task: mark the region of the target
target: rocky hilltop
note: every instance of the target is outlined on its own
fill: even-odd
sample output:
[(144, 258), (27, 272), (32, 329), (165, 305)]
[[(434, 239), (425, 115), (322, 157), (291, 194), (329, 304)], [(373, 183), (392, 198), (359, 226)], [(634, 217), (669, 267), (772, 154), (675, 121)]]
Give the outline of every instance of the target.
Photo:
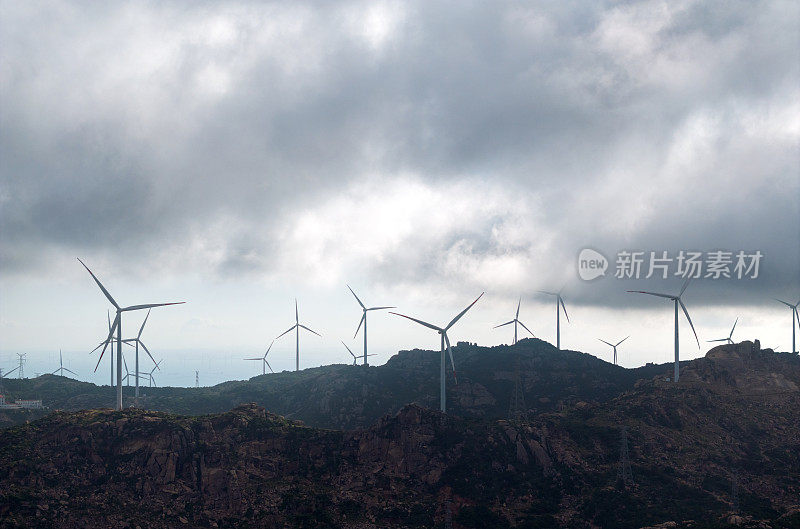
[[(312, 428), (269, 412), (254, 404), (241, 405), (226, 413), (189, 417), (136, 409), (57, 412), (33, 423), (0, 430), (0, 527), (266, 527), (340, 527), (345, 528), (444, 527), (448, 515), (454, 528), (633, 527), (756, 527), (782, 529), (800, 526), (800, 367), (797, 356), (760, 351), (756, 342), (714, 348), (705, 358), (689, 362), (679, 384), (664, 383), (664, 375), (653, 376), (604, 401), (579, 401), (556, 411), (537, 412), (522, 422), (447, 415), (411, 404), (363, 429), (341, 431)], [(626, 430), (630, 473), (624, 480), (620, 476), (622, 427)]]

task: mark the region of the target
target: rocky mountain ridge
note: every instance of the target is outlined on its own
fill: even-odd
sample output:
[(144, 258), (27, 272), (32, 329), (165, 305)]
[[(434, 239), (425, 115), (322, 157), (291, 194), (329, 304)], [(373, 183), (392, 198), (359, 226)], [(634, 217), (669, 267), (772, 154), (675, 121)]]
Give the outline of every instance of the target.
[[(442, 527), (449, 509), (454, 528), (503, 527), (633, 528), (646, 526), (712, 528), (738, 526), (784, 529), (800, 524), (800, 394), (800, 367), (796, 356), (760, 351), (755, 343), (720, 346), (687, 366), (679, 384), (667, 384), (659, 374), (604, 402), (579, 401), (560, 410), (534, 414), (523, 422), (443, 415), (413, 403), (363, 429), (343, 431), (312, 428), (247, 403), (223, 414), (189, 417), (135, 409), (58, 412), (38, 421), (0, 431), (0, 527), (84, 527), (90, 525), (109, 527)], [(626, 427), (632, 482), (618, 479), (621, 427)], [(737, 482), (739, 513), (734, 513), (733, 481)]]

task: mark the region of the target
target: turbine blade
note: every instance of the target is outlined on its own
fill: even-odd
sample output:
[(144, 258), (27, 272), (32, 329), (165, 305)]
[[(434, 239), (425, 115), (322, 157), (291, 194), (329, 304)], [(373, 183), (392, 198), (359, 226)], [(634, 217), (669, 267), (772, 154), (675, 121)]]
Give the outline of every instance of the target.
[(103, 345), (103, 348), (99, 357), (95, 369), (95, 373), (97, 369), (106, 349), (111, 342), (113, 335), (114, 331), (116, 330), (119, 323), (120, 315), (118, 312), (115, 319), (108, 336), (106, 340)]
[(285, 335), (296, 328), (298, 324), (295, 324), (287, 330), (275, 338), (275, 340), (276, 340)]
[(568, 323), (569, 321), (569, 319), (566, 308), (564, 304), (563, 300), (560, 295), (558, 298), (558, 299), (565, 315)]
[(630, 338), (630, 336), (626, 336), (626, 337), (618, 342), (615, 347), (620, 345), (622, 343), (629, 338)]
[(518, 302), (518, 306), (516, 312), (515, 319), (519, 320), (518, 319), (521, 305), (521, 295)]
[(349, 289), (359, 304), (362, 308), (362, 309), (366, 310), (366, 308), (362, 301), (360, 300), (353, 290), (349, 285), (347, 285)]
[(501, 324), (497, 325), (493, 327), (495, 329), (504, 326), (514, 323), (515, 320), (511, 320), (511, 321)]
[(723, 338), (721, 339), (707, 340), (708, 343), (715, 342), (721, 342), (725, 341), (726, 342), (730, 340), (727, 338)]
[(256, 358), (246, 358), (242, 360), (251, 361), (259, 361), (263, 360), (263, 357), (260, 357)]
[(534, 333), (527, 328), (524, 323), (518, 320), (516, 321), (527, 331), (531, 334), (531, 336), (535, 338), (535, 337)]
[(183, 304), (186, 302), (172, 302), (168, 303), (146, 304), (130, 306), (120, 309), (122, 311), (130, 311), (139, 310), (147, 308), (151, 308), (172, 305)]
[(453, 372), (455, 383), (457, 386), (457, 379), (452, 352), (451, 346), (449, 340), (445, 330), (443, 333), (445, 340), (447, 349), (451, 363), (451, 365)]
[(444, 330), (443, 329), (423, 321), (408, 316), (393, 312), (389, 313), (392, 314), (403, 317), (424, 326), (429, 328), (440, 332)]
[(684, 293), (688, 286), (691, 281), (691, 277), (688, 277), (682, 286), (682, 287), (678, 296), (679, 297)]
[(147, 320), (151, 311), (151, 309), (148, 309), (148, 311), (144, 320), (140, 328), (140, 330), (137, 336), (137, 339), (140, 338), (144, 328)]
[(274, 373), (274, 371), (271, 367), (268, 361), (264, 360), (264, 361), (269, 369), (270, 369), (271, 373)]
[(398, 308), (394, 306), (380, 306), (378, 307), (373, 307), (365, 309), (365, 310), (369, 311), (376, 310), (382, 310), (387, 309)]
[(629, 290), (626, 292), (633, 293), (639, 293), (651, 295), (669, 299), (674, 299), (677, 297), (672, 295), (671, 295), (652, 292), (647, 291)]
[(541, 293), (549, 295), (557, 296), (558, 294), (558, 293), (547, 291), (542, 290), (538, 290), (539, 293)]
[(264, 356), (263, 357), (263, 358), (266, 362), (266, 358), (271, 349), (271, 348), (273, 345), (275, 340), (273, 340), (266, 351)]
[(74, 372), (67, 368), (63, 368), (63, 370), (68, 372), (76, 376), (78, 376), (77, 373)]
[(149, 350), (143, 342), (139, 341), (139, 343), (153, 362), (155, 365), (156, 363), (156, 368), (158, 368), (158, 364), (154, 359)]
[(341, 340), (340, 340), (341, 342), (346, 348), (351, 355), (355, 358), (355, 355), (346, 343)]
[(299, 313), (297, 300), (295, 297), (296, 313), (296, 323), (299, 323)]
[(734, 331), (737, 323), (738, 323), (738, 317), (737, 317), (729, 335), (729, 338), (731, 338)]
[(614, 345), (604, 340), (600, 339), (597, 339), (604, 343), (612, 347), (616, 347)]
[(120, 307), (110, 294), (102, 284), (99, 280), (82, 260), (78, 258), (79, 262), (83, 265), (90, 274), (97, 284), (101, 290), (107, 298), (115, 308), (120, 309)]
[(362, 313), (362, 317), (360, 320), (359, 324), (355, 333), (354, 334), (354, 338), (356, 337), (360, 329), (366, 318), (366, 312), (364, 312)]
[(685, 306), (679, 298), (678, 301), (692, 329), (696, 339), (698, 347), (698, 349), (700, 348), (699, 339), (697, 336), (696, 332), (691, 319), (687, 310)]
[(299, 324), (299, 327), (304, 329), (320, 337), (322, 337), (320, 334), (305, 326), (301, 324)]
[(794, 311), (796, 319), (798, 324), (798, 328), (800, 328), (800, 315), (798, 315), (798, 311), (796, 307)]
[(445, 331), (452, 327), (470, 308), (475, 305), (480, 298), (484, 295), (483, 291), (473, 302), (462, 311), (445, 327)]
[(793, 308), (793, 305), (785, 301), (781, 300), (777, 298), (772, 298), (775, 300), (791, 308)]

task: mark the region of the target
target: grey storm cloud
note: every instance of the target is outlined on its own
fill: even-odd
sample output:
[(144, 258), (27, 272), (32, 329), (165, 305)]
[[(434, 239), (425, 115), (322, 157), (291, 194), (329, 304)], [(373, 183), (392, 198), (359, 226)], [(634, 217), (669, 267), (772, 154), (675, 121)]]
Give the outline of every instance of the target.
[[(463, 284), (478, 286), (497, 262), (531, 268), (504, 287), (567, 280), (556, 271), (542, 277), (536, 273), (550, 262), (573, 264), (577, 250), (586, 245), (603, 250), (760, 249), (766, 254), (761, 290), (797, 289), (800, 278), (800, 159), (798, 145), (800, 9), (795, 2), (675, 2), (444, 3), (401, 2), (51, 3), (4, 3), (0, 31), (1, 112), (0, 117), (0, 266), (9, 274), (46, 269), (49, 252), (94, 253), (122, 262), (170, 252), (175, 266), (200, 266), (212, 273), (271, 274), (282, 261), (278, 256), (303, 228), (296, 223), (302, 212), (333, 211), (328, 203), (366, 180), (378, 203), (398, 190), (393, 182), (410, 179), (445, 196), (458, 183), (464, 209), (480, 209), (483, 194), (496, 187), (495, 208), (464, 216), (464, 223), (421, 222), (418, 229), (436, 232), (419, 240), (407, 232), (385, 247), (372, 266), (358, 265), (375, 280), (409, 283), (442, 280), (457, 271), (472, 274)], [(575, 293), (586, 303), (606, 303), (606, 290), (578, 286)], [(332, 241), (318, 251), (323, 258), (338, 253)], [(120, 255), (120, 245), (136, 246), (137, 253)], [(732, 290), (749, 290), (749, 284), (736, 283)], [(472, 181), (479, 196), (468, 197)], [(448, 207), (437, 198), (431, 207)]]

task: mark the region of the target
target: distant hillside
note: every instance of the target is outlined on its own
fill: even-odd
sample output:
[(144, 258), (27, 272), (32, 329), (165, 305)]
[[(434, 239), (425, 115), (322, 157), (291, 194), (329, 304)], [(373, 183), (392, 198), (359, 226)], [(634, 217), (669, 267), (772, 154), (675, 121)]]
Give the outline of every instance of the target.
[[(414, 403), (433, 409), (439, 408), (439, 351), (412, 350), (398, 352), (383, 366), (333, 365), (303, 370), (257, 376), (247, 381), (229, 382), (206, 388), (141, 388), (145, 395), (136, 403), (132, 397), (132, 388), (124, 388), (126, 406), (190, 415), (224, 412), (243, 402), (254, 402), (271, 412), (302, 421), (311, 426), (338, 429), (351, 429), (368, 426), (384, 415), (395, 413), (407, 404)], [(625, 369), (581, 352), (558, 350), (548, 343), (537, 339), (526, 339), (513, 346), (480, 347), (472, 345), (455, 347), (458, 384), (454, 383), (452, 372), (448, 367), (447, 393), (449, 413), (463, 417), (495, 419), (508, 417), (515, 368), (519, 367), (526, 405), (534, 413), (549, 411), (580, 401), (606, 401), (633, 387), (637, 380), (670, 373), (671, 367), (651, 365), (636, 369)], [(36, 380), (4, 380), (9, 397), (41, 398), (50, 409), (74, 410), (114, 406), (114, 392), (109, 388), (46, 374)], [(0, 417), (6, 424), (19, 423), (21, 417), (36, 418), (42, 413)]]
[[(228, 413), (197, 417), (184, 417), (142, 410), (59, 412), (31, 424), (0, 430), (0, 528), (40, 526), (67, 529), (83, 527), (379, 528), (443, 528), (448, 508), (455, 528), (638, 528), (646, 526), (704, 529), (731, 527), (785, 529), (800, 527), (800, 363), (798, 356), (761, 351), (756, 344), (744, 343), (712, 349), (705, 358), (687, 363), (680, 384), (665, 383), (661, 377), (642, 380), (613, 399), (578, 402), (564, 410), (539, 413), (524, 422), (449, 416), (412, 404), (366, 428), (349, 432), (311, 428), (269, 413), (255, 405), (243, 405)], [(631, 480), (627, 485), (619, 477), (621, 427), (627, 431)], [(599, 396), (607, 381), (578, 372), (575, 388), (583, 381)]]

